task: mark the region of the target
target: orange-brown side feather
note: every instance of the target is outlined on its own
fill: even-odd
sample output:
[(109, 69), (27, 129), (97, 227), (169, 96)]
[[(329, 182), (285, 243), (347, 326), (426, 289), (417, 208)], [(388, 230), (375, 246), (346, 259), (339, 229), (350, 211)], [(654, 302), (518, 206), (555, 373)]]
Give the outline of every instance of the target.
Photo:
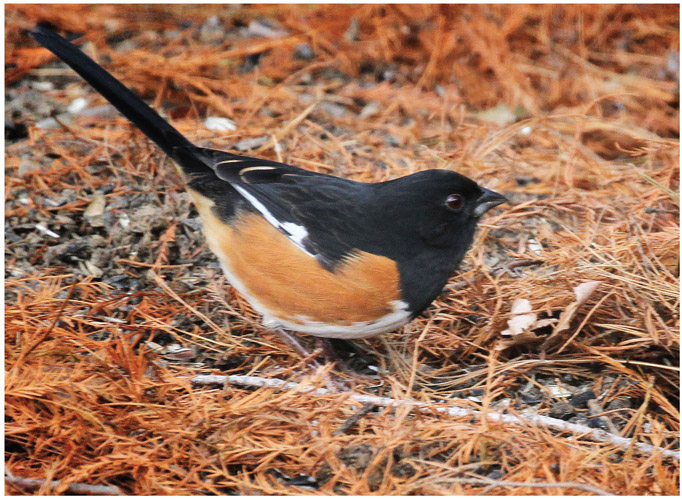
[(230, 226), (221, 220), (211, 210), (213, 202), (194, 191), (189, 190), (202, 217), (204, 229), (210, 249), (217, 255), (224, 267), (240, 280), (245, 295), (255, 299), (274, 317), (300, 324), (310, 321), (339, 325), (350, 325), (357, 322), (373, 321), (393, 311), (392, 301), (400, 300), (399, 277), (396, 263), (388, 258), (360, 251), (339, 265), (333, 273), (324, 269), (315, 258), (305, 253), (259, 214), (241, 212)]

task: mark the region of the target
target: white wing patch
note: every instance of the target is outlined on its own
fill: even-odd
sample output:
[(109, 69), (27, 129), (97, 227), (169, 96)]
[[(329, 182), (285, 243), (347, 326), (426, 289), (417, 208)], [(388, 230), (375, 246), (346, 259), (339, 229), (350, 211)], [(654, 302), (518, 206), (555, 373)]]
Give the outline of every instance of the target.
[(316, 258), (317, 256), (310, 253), (305, 247), (303, 242), (308, 235), (308, 232), (305, 227), (291, 222), (281, 222), (257, 199), (242, 187), (237, 185), (232, 185), (267, 221), (284, 234), (299, 248), (312, 257)]

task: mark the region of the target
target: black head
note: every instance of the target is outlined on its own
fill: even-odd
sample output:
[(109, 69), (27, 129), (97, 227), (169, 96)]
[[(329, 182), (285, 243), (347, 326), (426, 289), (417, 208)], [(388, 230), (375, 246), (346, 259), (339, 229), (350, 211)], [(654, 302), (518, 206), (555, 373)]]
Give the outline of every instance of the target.
[(468, 247), (478, 220), (489, 209), (507, 201), (502, 195), (481, 187), (474, 181), (456, 172), (445, 170), (428, 170), (381, 184), (380, 195), (387, 212), (392, 213), (396, 223), (402, 220), (401, 226), (414, 230), (418, 228), (419, 237), (428, 245), (436, 247), (447, 247), (463, 243)]

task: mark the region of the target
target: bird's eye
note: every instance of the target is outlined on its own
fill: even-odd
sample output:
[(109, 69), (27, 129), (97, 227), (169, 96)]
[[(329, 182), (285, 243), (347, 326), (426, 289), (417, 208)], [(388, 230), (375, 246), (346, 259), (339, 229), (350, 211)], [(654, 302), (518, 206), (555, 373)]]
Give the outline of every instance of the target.
[(462, 196), (457, 194), (449, 195), (446, 201), (446, 205), (451, 211), (457, 212), (461, 210), (464, 204), (464, 200)]

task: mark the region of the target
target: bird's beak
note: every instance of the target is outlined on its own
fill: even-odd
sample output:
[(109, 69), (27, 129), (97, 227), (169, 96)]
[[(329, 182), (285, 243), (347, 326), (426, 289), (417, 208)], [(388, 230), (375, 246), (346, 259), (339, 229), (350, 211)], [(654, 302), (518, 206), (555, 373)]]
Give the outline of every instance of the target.
[(480, 217), (490, 209), (500, 204), (504, 203), (509, 201), (505, 197), (491, 190), (484, 188), (480, 188), (483, 192), (481, 196), (477, 199), (475, 208), (473, 212), (475, 217)]

